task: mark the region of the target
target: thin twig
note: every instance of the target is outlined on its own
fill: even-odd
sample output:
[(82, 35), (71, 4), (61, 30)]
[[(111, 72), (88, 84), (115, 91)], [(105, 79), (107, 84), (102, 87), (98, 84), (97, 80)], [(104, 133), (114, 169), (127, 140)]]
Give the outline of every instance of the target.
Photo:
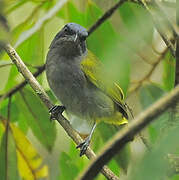
[(149, 60), (144, 56), (142, 56), (144, 55), (139, 52), (137, 52), (137, 56), (138, 56), (146, 63), (152, 66), (156, 65), (155, 64), (155, 62), (152, 62)]
[[(6, 67), (7, 66), (11, 66), (15, 64), (11, 61), (0, 61), (1, 63), (0, 64), (0, 68)], [(44, 65), (38, 66), (39, 65), (34, 65), (27, 63), (25, 63), (26, 66), (31, 67), (35, 69), (39, 69), (40, 68), (41, 70), (41, 66), (42, 66)]]
[(143, 129), (150, 123), (154, 120), (157, 120), (157, 117), (164, 112), (170, 107), (177, 101), (179, 100), (179, 85), (169, 93), (163, 97), (161, 98), (154, 104), (141, 113), (126, 127), (125, 127), (120, 131), (106, 144), (101, 152), (97, 157), (97, 158), (93, 160), (80, 177), (78, 177), (78, 180), (89, 180), (94, 179), (94, 178), (98, 173), (103, 166), (103, 165), (108, 163), (130, 140), (133, 136), (137, 134)]
[(139, 136), (145, 146), (147, 150), (151, 150), (151, 146), (148, 140), (142, 133), (143, 132), (139, 132)]
[(168, 48), (169, 48), (171, 53), (174, 58), (175, 56), (175, 49), (172, 43), (171, 42), (165, 35), (162, 31), (161, 29), (162, 29), (159, 23), (153, 13), (148, 7), (145, 1), (146, 0), (140, 0), (140, 4), (144, 5), (143, 6), (150, 14), (154, 24), (158, 32)]
[[(17, 53), (14, 48), (11, 47), (9, 44), (5, 46), (5, 50), (18, 69), (32, 88), (37, 94), (42, 101), (49, 110), (50, 108), (54, 106), (46, 93), (40, 85), (32, 74), (25, 65)], [(65, 130), (66, 132), (76, 143), (77, 144), (81, 143), (83, 141), (79, 134), (72, 128), (68, 120), (61, 115), (59, 115), (57, 119), (57, 120)], [(103, 175), (109, 180), (119, 180), (119, 178), (109, 169), (105, 166), (102, 170)], [(88, 148), (86, 152), (86, 156), (90, 159), (94, 159), (96, 156), (94, 152), (89, 148)]]
[(157, 62), (154, 62), (151, 68), (147, 73), (141, 80), (135, 81), (133, 82), (137, 84), (134, 88), (129, 89), (129, 94), (130, 94), (136, 91), (140, 88), (144, 81), (150, 80), (149, 79), (158, 65), (164, 57), (166, 54), (168, 50), (168, 48), (166, 48), (158, 58), (156, 61)]
[[(1, 61), (0, 68), (4, 68), (3, 67), (14, 65), (13, 64), (10, 60), (9, 62), (7, 61)], [(2, 64), (2, 62), (3, 62), (3, 63)]]
[[(11, 96), (17, 92), (24, 87), (27, 83), (27, 81), (25, 80), (23, 81), (11, 89), (5, 94), (0, 96), (0, 103), (6, 98)], [(42, 75), (42, 73), (45, 69), (45, 65), (41, 65), (43, 66), (39, 66), (37, 71), (34, 73), (33, 74), (34, 77), (38, 77), (41, 73)]]
[(96, 23), (91, 26), (88, 31), (89, 36), (93, 31), (94, 31), (103, 23), (116, 11), (118, 7), (122, 5), (125, 1), (128, 1), (126, 0), (119, 0), (117, 3), (104, 13), (104, 15), (99, 18), (96, 22)]
[(156, 6), (160, 14), (163, 18), (169, 28), (173, 33), (174, 37), (177, 37), (178, 35), (178, 34), (175, 30), (175, 29), (170, 21), (165, 13), (165, 11), (162, 7), (158, 1), (159, 0), (152, 0), (152, 3), (153, 1), (155, 8)]

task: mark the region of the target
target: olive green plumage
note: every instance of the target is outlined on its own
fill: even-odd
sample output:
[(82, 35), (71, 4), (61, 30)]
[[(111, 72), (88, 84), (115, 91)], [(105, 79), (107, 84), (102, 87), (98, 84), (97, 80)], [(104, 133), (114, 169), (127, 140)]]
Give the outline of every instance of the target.
[(127, 123), (128, 116), (127, 113), (127, 109), (124, 103), (124, 94), (122, 90), (118, 84), (114, 82), (110, 83), (111, 84), (104, 82), (106, 81), (102, 78), (104, 77), (102, 74), (104, 67), (103, 65), (92, 52), (88, 50), (88, 52), (86, 56), (81, 62), (81, 68), (85, 75), (91, 83), (92, 83), (98, 88), (112, 99), (114, 103), (114, 112), (113, 116), (109, 117), (97, 118), (97, 122), (101, 121), (105, 121), (107, 123), (119, 125)]
[(95, 122), (105, 121), (107, 123), (114, 124), (118, 125), (127, 123), (128, 116), (127, 113), (127, 109), (124, 100), (124, 95), (121, 88), (117, 83), (113, 82), (107, 83), (103, 76), (103, 65), (86, 47), (86, 38), (88, 35), (87, 31), (81, 26), (77, 24), (73, 23), (69, 23), (57, 34), (51, 44), (47, 57), (46, 65), (46, 69), (47, 79), (51, 88), (56, 96), (65, 107), (70, 121), (74, 129), (76, 129), (79, 133), (84, 134), (89, 134)]

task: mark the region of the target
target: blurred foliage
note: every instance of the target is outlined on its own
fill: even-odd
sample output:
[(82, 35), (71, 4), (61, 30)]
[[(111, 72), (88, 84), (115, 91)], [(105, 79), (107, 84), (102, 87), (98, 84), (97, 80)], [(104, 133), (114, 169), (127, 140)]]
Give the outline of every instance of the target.
[[(150, 14), (139, 4), (131, 2), (125, 2), (115, 13), (90, 35), (87, 41), (88, 48), (103, 62), (107, 70), (104, 77), (118, 82), (123, 89), (129, 103), (133, 110), (135, 115), (152, 104), (166, 93), (174, 87), (175, 71), (175, 60), (165, 48), (154, 27)], [(15, 94), (14, 93), (10, 107), (9, 131), (6, 133), (6, 128), (8, 108), (8, 97), (0, 102), (0, 173), (1, 179), (18, 180), (24, 179), (27, 180), (46, 179), (55, 180), (73, 180), (86, 167), (89, 162), (86, 157), (79, 157), (79, 153), (75, 146), (58, 127), (60, 125), (49, 121), (49, 116), (48, 111), (30, 88), (27, 86)], [(69, 22), (75, 22), (89, 29), (106, 10), (117, 1), (109, 0), (102, 1), (98, 0), (68, 0), (59, 10), (56, 14), (42, 24), (41, 28), (35, 31), (29, 36), (29, 30), (33, 29), (40, 18), (43, 18), (48, 12), (54, 8), (58, 1), (54, 0), (5, 0), (0, 2), (0, 16), (7, 20), (11, 31), (10, 35), (6, 28), (7, 24), (0, 20), (0, 43), (9, 40), (16, 48), (17, 52), (32, 72), (38, 71), (38, 66), (44, 64), (49, 45), (56, 33), (61, 29), (63, 25)], [(167, 178), (173, 180), (179, 179), (177, 174), (168, 176), (168, 169), (170, 166), (166, 158), (168, 153), (173, 153), (177, 154), (178, 121), (177, 120), (175, 125), (176, 129), (172, 130), (169, 128), (171, 120), (170, 114), (169, 110), (160, 116), (157, 120), (146, 128), (144, 134), (153, 150), (144, 154), (145, 148), (142, 149), (142, 154), (140, 147), (134, 148), (136, 139), (130, 144), (108, 164), (110, 168), (116, 175), (121, 176), (127, 172), (129, 166), (132, 170), (129, 174), (129, 179), (162, 179)], [(5, 52), (0, 51), (0, 94), (5, 94), (23, 80), (22, 77)], [(101, 123), (98, 126), (92, 139), (91, 147), (97, 153), (103, 146), (121, 128)], [(43, 74), (37, 78), (55, 104), (57, 102), (54, 96), (51, 92), (47, 83), (46, 78)], [(100, 180), (106, 179), (101, 174), (95, 179)], [(173, 8), (167, 10), (171, 16), (174, 14)], [(140, 155), (135, 155), (134, 151), (138, 151)], [(29, 37), (24, 41), (20, 41), (27, 36)], [(135, 159), (140, 159), (140, 161), (135, 162)], [(22, 43), (17, 45), (17, 41)]]

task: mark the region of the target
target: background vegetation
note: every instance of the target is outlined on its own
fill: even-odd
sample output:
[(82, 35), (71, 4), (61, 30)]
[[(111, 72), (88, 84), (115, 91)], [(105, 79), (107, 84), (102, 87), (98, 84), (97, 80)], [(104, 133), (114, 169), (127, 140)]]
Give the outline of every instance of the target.
[[(88, 47), (106, 66), (107, 71), (103, 78), (109, 77), (119, 83), (124, 91), (126, 100), (136, 116), (173, 88), (177, 83), (176, 59), (173, 50), (175, 46), (177, 37), (176, 7), (176, 1), (160, 1), (158, 6), (158, 0), (154, 1), (145, 1), (125, 1), (115, 12), (115, 13), (94, 31), (90, 35), (87, 40)], [(22, 83), (23, 79), (16, 67), (11, 61), (7, 54), (1, 49), (0, 52), (0, 105), (0, 176), (2, 180), (16, 180), (20, 179), (31, 180), (41, 179), (60, 180), (70, 180), (75, 179), (82, 170), (86, 167), (89, 162), (86, 157), (79, 157), (79, 152), (75, 147), (75, 145), (58, 123), (54, 121), (50, 123), (48, 110), (42, 103), (33, 90), (27, 85), (22, 88), (18, 88)], [(17, 52), (28, 67), (31, 72), (35, 73), (39, 82), (51, 98), (54, 103), (58, 103), (50, 90), (46, 80), (45, 73), (43, 73), (45, 60), (49, 45), (56, 33), (68, 22), (75, 22), (89, 29), (104, 13), (118, 1), (111, 0), (67, 0), (62, 0), (58, 1), (52, 0), (6, 0), (0, 2), (0, 45), (8, 41), (15, 47)], [(175, 180), (179, 179), (178, 170), (179, 166), (178, 157), (178, 136), (179, 120), (177, 114), (177, 107), (175, 104), (171, 109), (161, 115), (155, 122), (151, 124), (131, 142), (129, 143), (121, 153), (113, 158), (108, 165), (111, 170), (120, 178), (124, 178), (137, 180), (150, 179), (166, 179)], [(91, 145), (92, 149), (97, 153), (104, 145), (119, 129), (115, 127), (101, 123), (96, 129)], [(96, 179), (100, 180), (105, 179), (101, 173)]]

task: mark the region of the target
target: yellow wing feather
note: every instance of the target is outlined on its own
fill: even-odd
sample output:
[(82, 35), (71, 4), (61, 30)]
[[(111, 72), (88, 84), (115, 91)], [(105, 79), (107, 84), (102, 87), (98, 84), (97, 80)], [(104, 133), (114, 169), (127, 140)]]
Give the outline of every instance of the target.
[(109, 123), (116, 124), (122, 124), (127, 123), (127, 121), (125, 117), (127, 116), (126, 108), (123, 101), (124, 99), (124, 95), (122, 90), (118, 84), (114, 82), (110, 86), (107, 84), (105, 82), (100, 73), (101, 73), (101, 69), (103, 68), (103, 64), (99, 61), (93, 53), (88, 50), (88, 53), (84, 60), (81, 62), (81, 66), (82, 70), (90, 81), (97, 87), (103, 91), (106, 94), (113, 99), (114, 102), (120, 107), (122, 112), (116, 112), (116, 113), (109, 122), (109, 120), (105, 120), (104, 118), (104, 121)]

